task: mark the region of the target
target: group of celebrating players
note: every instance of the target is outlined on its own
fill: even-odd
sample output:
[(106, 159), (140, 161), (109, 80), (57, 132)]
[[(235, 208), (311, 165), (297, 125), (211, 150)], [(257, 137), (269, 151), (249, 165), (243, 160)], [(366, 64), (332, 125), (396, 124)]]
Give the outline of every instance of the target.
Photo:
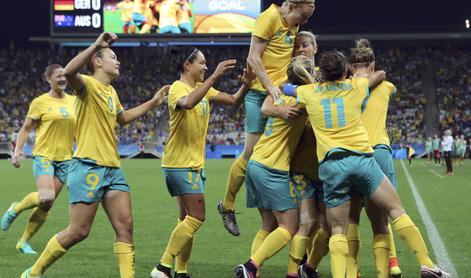
[[(374, 235), (373, 246), (377, 277), (401, 277), (391, 231), (392, 227), (414, 254), (420, 266), (420, 277), (443, 277), (447, 275), (432, 262), (420, 232), (403, 208), (395, 188), (394, 170), (386, 127), (386, 120), (389, 98), (396, 90), (394, 85), (385, 80), (385, 71), (375, 71), (375, 57), (367, 39), (358, 40), (348, 59), (339, 50), (323, 53), (317, 68), (314, 59), (317, 49), (315, 37), (311, 32), (298, 32), (299, 26), (307, 22), (315, 8), (314, 0), (287, 0), (280, 7), (273, 4), (259, 16), (254, 29), (246, 67), (240, 77), (242, 84), (237, 93), (227, 94), (211, 87), (227, 71), (235, 67), (237, 60), (222, 61), (209, 77), (204, 78), (207, 70), (205, 55), (196, 48), (173, 51), (175, 63), (180, 72), (180, 79), (158, 90), (152, 99), (132, 109), (124, 110), (111, 83), (120, 73), (120, 63), (110, 47), (118, 39), (114, 33), (104, 33), (90, 46), (70, 61), (65, 68), (55, 64), (46, 69), (45, 76), (52, 89), (32, 101), (25, 122), (19, 133), (12, 161), (14, 166), (19, 167), (23, 148), (30, 129), (36, 128), (33, 171), (38, 189), (12, 205), (1, 217), (1, 229), (7, 230), (18, 215), (25, 210), (35, 208), (16, 249), (21, 252), (36, 254), (29, 242), (47, 218), (47, 214), (65, 183), (68, 187), (70, 206), (70, 222), (68, 227), (52, 237), (34, 265), (22, 274), (22, 278), (44, 277), (44, 272), (73, 246), (88, 236), (100, 201), (116, 234), (114, 249), (122, 278), (135, 277), (135, 265), (130, 190), (120, 163), (114, 131), (117, 122), (123, 126), (162, 104), (167, 96), (170, 116), (170, 130), (162, 161), (164, 179), (171, 197), (176, 197), (179, 208), (179, 218), (161, 258), (149, 276), (153, 278), (189, 278), (188, 265), (196, 233), (205, 220), (205, 139), (209, 122), (211, 103), (234, 106), (245, 104), (245, 142), (243, 154), (234, 161), (229, 174), (225, 197), (217, 206), (227, 230), (234, 235), (239, 235), (234, 206), (236, 196), (245, 180), (247, 191), (247, 206), (260, 210), (261, 225), (253, 240), (250, 258), (235, 268), (235, 276), (241, 278), (258, 278), (264, 262), (289, 244), (289, 261), (286, 277), (318, 277), (316, 269), (323, 256), (330, 252), (332, 278), (355, 277), (359, 276), (359, 216), (364, 206), (371, 223)], [(72, 88), (73, 96), (64, 93), (67, 83)], [(83, 66), (88, 66), (89, 75), (79, 73)], [(77, 148), (72, 155), (74, 140)]]

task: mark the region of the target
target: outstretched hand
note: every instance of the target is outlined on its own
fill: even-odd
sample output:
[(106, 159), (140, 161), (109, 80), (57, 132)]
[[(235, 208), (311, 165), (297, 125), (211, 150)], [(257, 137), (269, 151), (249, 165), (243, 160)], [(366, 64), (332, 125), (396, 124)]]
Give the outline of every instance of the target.
[(161, 105), (165, 100), (168, 94), (170, 87), (170, 85), (165, 85), (157, 91), (152, 99), (153, 100), (154, 108), (155, 108)]

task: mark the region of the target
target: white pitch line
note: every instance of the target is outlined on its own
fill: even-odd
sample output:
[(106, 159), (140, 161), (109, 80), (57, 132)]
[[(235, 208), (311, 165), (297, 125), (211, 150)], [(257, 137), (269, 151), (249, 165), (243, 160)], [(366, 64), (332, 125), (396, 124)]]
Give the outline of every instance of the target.
[(440, 178), (444, 178), (445, 177), (434, 170), (433, 169), (429, 169), (430, 173), (431, 172)]
[(431, 218), (419, 193), (414, 182), (402, 160), (401, 159), (401, 164), (409, 184), (411, 190), (415, 200), (420, 214), (427, 231), (428, 236), (437, 260), (437, 264), (445, 271), (451, 274), (451, 277), (459, 278), (455, 267), (449, 256), (444, 244), (436, 227)]

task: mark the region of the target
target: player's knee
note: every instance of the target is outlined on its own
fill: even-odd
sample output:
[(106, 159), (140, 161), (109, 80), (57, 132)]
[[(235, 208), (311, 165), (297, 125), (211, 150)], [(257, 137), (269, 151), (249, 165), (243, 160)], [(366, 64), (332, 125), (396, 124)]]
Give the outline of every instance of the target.
[(318, 224), (317, 221), (313, 220), (311, 220), (311, 221), (303, 223), (300, 223), (299, 228), (297, 234), (304, 236), (310, 236), (316, 228)]
[(116, 232), (118, 237), (132, 238), (133, 232), (133, 221), (131, 217), (129, 217), (121, 222)]
[(55, 199), (55, 194), (54, 190), (48, 189), (41, 189), (41, 187), (38, 191), (38, 207), (45, 211), (49, 211), (53, 204)]
[(70, 239), (74, 244), (79, 242), (82, 241), (88, 237), (90, 230), (90, 228), (86, 227), (79, 227), (81, 228), (69, 229), (69, 233)]
[(271, 232), (275, 230), (278, 226), (279, 225), (275, 222), (271, 222), (271, 221), (269, 222), (264, 222), (262, 225), (262, 229), (266, 231)]

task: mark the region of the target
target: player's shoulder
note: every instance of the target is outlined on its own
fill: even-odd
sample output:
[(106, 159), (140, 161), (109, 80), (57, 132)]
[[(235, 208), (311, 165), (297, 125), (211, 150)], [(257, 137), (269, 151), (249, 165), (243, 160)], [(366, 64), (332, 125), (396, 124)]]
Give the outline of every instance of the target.
[(260, 14), (260, 17), (267, 17), (274, 18), (279, 16), (279, 12), (278, 9), (279, 7), (275, 4), (271, 4), (267, 9)]
[(31, 104), (39, 104), (44, 102), (47, 101), (48, 97), (48, 93), (46, 92), (34, 98), (31, 102)]

